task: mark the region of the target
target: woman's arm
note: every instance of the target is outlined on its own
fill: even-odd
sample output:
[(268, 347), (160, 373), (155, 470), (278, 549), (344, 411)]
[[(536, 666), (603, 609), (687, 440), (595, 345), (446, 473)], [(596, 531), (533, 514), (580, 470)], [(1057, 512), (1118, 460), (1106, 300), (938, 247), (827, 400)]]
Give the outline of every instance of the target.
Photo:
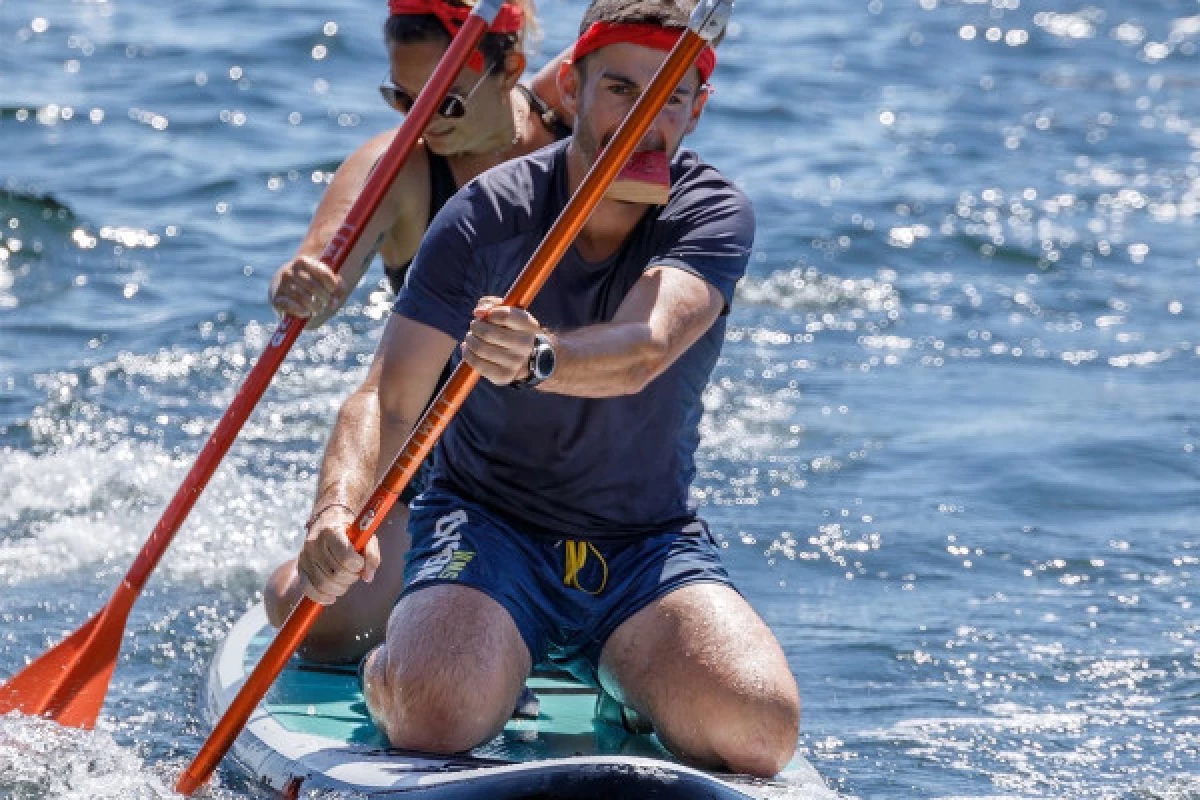
[(573, 47), (568, 47), (552, 59), (534, 75), (529, 84), (531, 90), (540, 99), (569, 127), (574, 128), (574, 116), (563, 108), (557, 84), (557, 78), (560, 67), (571, 55)]
[(408, 190), (428, 172), (423, 159), (410, 158), (337, 275), (318, 259), (336, 233), (376, 165), (396, 134), (393, 130), (373, 137), (352, 153), (339, 168), (321, 200), (295, 255), (278, 269), (270, 283), (269, 300), (279, 312), (307, 319), (311, 330), (323, 324), (338, 311), (369, 269), (383, 237), (401, 216), (417, 217), (416, 210), (405, 207), (422, 200), (425, 194)]

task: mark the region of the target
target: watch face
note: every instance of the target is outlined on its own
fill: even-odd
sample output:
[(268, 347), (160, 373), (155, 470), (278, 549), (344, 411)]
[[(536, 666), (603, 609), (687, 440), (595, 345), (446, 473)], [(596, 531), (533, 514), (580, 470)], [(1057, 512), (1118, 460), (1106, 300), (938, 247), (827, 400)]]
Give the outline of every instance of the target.
[(542, 347), (538, 349), (536, 360), (535, 371), (538, 377), (543, 380), (549, 377), (553, 370), (555, 365), (555, 355), (553, 350), (548, 347)]

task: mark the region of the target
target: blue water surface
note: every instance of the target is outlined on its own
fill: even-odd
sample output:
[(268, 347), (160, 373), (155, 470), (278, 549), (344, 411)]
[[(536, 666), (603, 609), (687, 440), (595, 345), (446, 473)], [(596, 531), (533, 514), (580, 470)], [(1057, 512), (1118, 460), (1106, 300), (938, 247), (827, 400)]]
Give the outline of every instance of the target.
[[(782, 640), (804, 696), (802, 752), (840, 792), (856, 797), (1021, 798), (1200, 798), (1200, 533), (1200, 54), (1200, 3), (1195, 0), (759, 0), (738, 6), (715, 78), (717, 91), (691, 144), (746, 189), (758, 209), (759, 239), (707, 402), (695, 497), (722, 538), (733, 575)], [(324, 185), (348, 151), (398, 120), (377, 98), (384, 3), (286, 1), (0, 0), (0, 604), (0, 676), (9, 674), (87, 618), (110, 595), (268, 337), (276, 318), (265, 302), (266, 280), (295, 247)], [(377, 271), (333, 324), (302, 338), (134, 610), (99, 732), (85, 734), (14, 718), (0, 720), (0, 797), (161, 797), (208, 732), (198, 708), (208, 661), (222, 634), (256, 595), (270, 567), (297, 548), (322, 445), (340, 400), (361, 378), (388, 309)], [(582, 5), (545, 0), (537, 65), (570, 42)], [(223, 768), (213, 797), (261, 796), (234, 767)]]

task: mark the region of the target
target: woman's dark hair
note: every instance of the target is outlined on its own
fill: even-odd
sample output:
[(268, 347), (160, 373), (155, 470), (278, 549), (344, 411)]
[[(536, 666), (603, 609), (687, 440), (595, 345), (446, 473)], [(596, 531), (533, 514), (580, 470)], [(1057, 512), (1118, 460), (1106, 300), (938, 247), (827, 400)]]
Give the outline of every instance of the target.
[[(400, 44), (417, 42), (440, 41), (449, 43), (451, 36), (436, 16), (430, 15), (404, 15), (390, 15), (384, 26), (385, 37), (388, 41)], [(509, 0), (524, 10), (525, 25), (522, 33), (486, 33), (479, 46), (488, 67), (494, 68), (501, 65), (509, 52), (523, 48), (525, 38), (536, 33), (537, 27), (533, 0)], [(470, 6), (458, 0), (448, 0), (452, 5)]]

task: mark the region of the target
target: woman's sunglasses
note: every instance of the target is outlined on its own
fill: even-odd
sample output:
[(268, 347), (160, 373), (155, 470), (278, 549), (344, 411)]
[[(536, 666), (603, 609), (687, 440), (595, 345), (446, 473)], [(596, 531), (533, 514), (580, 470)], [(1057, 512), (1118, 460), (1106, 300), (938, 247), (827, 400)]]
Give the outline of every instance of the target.
[[(466, 113), (467, 104), (476, 92), (493, 71), (494, 65), (481, 75), (478, 81), (465, 96), (453, 92), (447, 93), (438, 107), (437, 112), (441, 117), (453, 119), (462, 118)], [(396, 85), (389, 76), (379, 86), (380, 93), (386, 103), (398, 112), (407, 114), (415, 104), (416, 98), (404, 89)]]

